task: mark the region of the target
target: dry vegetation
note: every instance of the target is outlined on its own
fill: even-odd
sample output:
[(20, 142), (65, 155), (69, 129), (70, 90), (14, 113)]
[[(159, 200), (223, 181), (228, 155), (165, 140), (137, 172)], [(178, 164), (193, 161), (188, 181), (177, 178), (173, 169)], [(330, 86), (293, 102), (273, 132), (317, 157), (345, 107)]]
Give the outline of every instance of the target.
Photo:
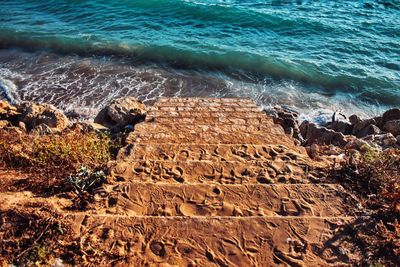
[(70, 187), (68, 176), (76, 172), (83, 166), (91, 170), (105, 170), (107, 163), (114, 155), (118, 148), (118, 142), (111, 139), (109, 135), (94, 132), (90, 133), (84, 133), (78, 130), (68, 130), (59, 134), (45, 135), (32, 135), (24, 133), (19, 133), (14, 130), (0, 130), (0, 166), (3, 168), (20, 169), (29, 174), (28, 183), (26, 183), (26, 189), (39, 194), (53, 194), (65, 191), (66, 186)]
[(331, 171), (330, 178), (343, 185), (343, 187), (353, 192), (361, 200), (361, 204), (371, 219), (356, 225), (353, 225), (351, 229), (347, 229), (351, 234), (353, 240), (359, 247), (363, 253), (364, 261), (363, 266), (371, 266), (371, 263), (376, 266), (400, 266), (400, 225), (399, 221), (400, 217), (400, 150), (387, 150), (382, 153), (364, 146), (361, 154), (356, 153), (349, 156), (347, 162), (343, 163), (340, 167)]

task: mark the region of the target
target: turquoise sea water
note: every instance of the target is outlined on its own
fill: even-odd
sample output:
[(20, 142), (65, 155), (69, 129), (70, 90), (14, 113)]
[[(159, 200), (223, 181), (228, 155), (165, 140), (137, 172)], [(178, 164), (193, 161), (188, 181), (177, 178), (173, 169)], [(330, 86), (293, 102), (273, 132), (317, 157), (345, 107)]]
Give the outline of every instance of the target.
[(48, 101), (66, 109), (80, 108), (97, 109), (112, 98), (132, 94), (144, 100), (151, 101), (161, 96), (249, 96), (264, 105), (283, 104), (290, 105), (305, 113), (316, 114), (340, 109), (347, 113), (358, 112), (370, 115), (376, 113), (389, 106), (400, 106), (400, 1), (300, 1), (220, 0), (89, 0), (85, 1), (71, 0), (46, 1), (30, 0), (0, 0), (0, 88), (2, 94), (15, 101), (24, 100)]

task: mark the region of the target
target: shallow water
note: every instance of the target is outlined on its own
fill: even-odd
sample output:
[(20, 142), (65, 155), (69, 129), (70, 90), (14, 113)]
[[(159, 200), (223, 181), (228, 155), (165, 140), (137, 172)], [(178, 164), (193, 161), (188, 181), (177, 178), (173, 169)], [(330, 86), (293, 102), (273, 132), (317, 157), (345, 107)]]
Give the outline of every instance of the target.
[(209, 96), (213, 97), (248, 96), (266, 106), (277, 104), (291, 105), (309, 116), (318, 116), (339, 109), (348, 114), (356, 112), (366, 116), (375, 114), (390, 106), (400, 106), (400, 4), (396, 1), (237, 1), (130, 0), (110, 1), (91, 0), (87, 1), (48, 1), (2, 0), (0, 4), (0, 87), (2, 94), (11, 100), (30, 100), (51, 102), (66, 110), (76, 108), (93, 112), (116, 96), (134, 95), (150, 103), (161, 96)]

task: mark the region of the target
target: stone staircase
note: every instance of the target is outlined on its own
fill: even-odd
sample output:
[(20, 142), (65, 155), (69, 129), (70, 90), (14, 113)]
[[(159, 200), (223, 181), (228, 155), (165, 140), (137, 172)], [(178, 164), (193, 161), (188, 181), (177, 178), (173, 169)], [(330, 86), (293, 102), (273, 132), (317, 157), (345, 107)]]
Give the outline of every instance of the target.
[(144, 123), (138, 124), (128, 138), (129, 145), (122, 149), (112, 168), (114, 183), (103, 186), (95, 194), (96, 203), (90, 213), (71, 215), (76, 236), (87, 253), (93, 255), (104, 253), (115, 258), (114, 264), (122, 266), (341, 266), (349, 264), (351, 254), (344, 240), (344, 227), (356, 219), (347, 207), (355, 200), (337, 184), (314, 184), (310, 181), (318, 174), (313, 172), (315, 164), (307, 155), (304, 149), (296, 145), (252, 100), (245, 99), (164, 98), (159, 100), (151, 109)]

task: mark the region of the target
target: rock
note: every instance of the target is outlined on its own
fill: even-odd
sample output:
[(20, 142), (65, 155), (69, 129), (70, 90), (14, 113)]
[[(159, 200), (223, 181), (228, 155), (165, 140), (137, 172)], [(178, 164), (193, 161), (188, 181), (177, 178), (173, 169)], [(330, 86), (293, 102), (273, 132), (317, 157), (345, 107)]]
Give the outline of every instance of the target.
[(0, 101), (0, 120), (6, 120), (12, 122), (16, 121), (16, 118), (19, 114), (16, 107), (11, 105), (6, 101)]
[(137, 100), (133, 97), (126, 97), (113, 100), (110, 104), (101, 110), (94, 120), (94, 122), (105, 126), (109, 128), (118, 130), (122, 129), (125, 125), (134, 125), (139, 122), (143, 120), (145, 116), (147, 111), (146, 106), (142, 102)]
[(352, 133), (353, 125), (345, 121), (338, 120), (340, 121), (335, 121), (332, 123), (330, 128), (335, 131), (338, 132), (340, 132), (346, 135), (347, 135)]
[(290, 135), (288, 136), (294, 137), (296, 143), (300, 142), (300, 143), (304, 141), (304, 140), (300, 132), (298, 121), (298, 119), (299, 113), (287, 107), (279, 106), (275, 106), (272, 112), (268, 112), (266, 111), (273, 119), (275, 124), (278, 124), (282, 126), (284, 130), (285, 134)]
[(0, 129), (6, 128), (6, 127), (10, 126), (10, 122), (7, 120), (0, 120)]
[(350, 120), (351, 125), (355, 125), (361, 122), (361, 118), (355, 114), (351, 115), (349, 118), (349, 122)]
[(51, 128), (47, 125), (43, 123), (40, 124), (34, 127), (31, 131), (32, 134), (45, 135), (52, 134), (53, 132)]
[(18, 111), (21, 115), (20, 116), (20, 121), (24, 122), (26, 126), (27, 130), (31, 131), (33, 129), (42, 124), (46, 125), (54, 131), (61, 131), (65, 129), (69, 125), (69, 121), (67, 117), (63, 113), (53, 106), (48, 104), (38, 104), (31, 102), (23, 102), (17, 106)]
[(375, 125), (373, 124), (370, 124), (358, 132), (356, 136), (359, 138), (365, 137), (369, 135), (373, 135), (378, 134), (382, 131)]
[(384, 125), (383, 128), (385, 131), (392, 133), (395, 136), (400, 135), (400, 119), (396, 120), (387, 121)]
[(109, 128), (97, 123), (85, 122), (76, 122), (78, 123), (73, 123), (72, 125), (68, 127), (68, 129), (75, 130), (77, 130), (83, 133), (99, 132), (106, 133), (110, 131)]
[(363, 138), (363, 140), (367, 141), (373, 146), (374, 144), (383, 147), (391, 147), (395, 145), (397, 141), (395, 137), (390, 133), (386, 133), (384, 134), (370, 135)]
[(368, 126), (372, 124), (376, 125), (376, 121), (373, 119), (365, 119), (367, 120), (362, 120), (362, 121), (354, 125), (352, 132), (353, 135), (357, 136), (360, 131), (361, 131)]
[(376, 117), (372, 118), (375, 120), (376, 124), (379, 128), (382, 128), (384, 123), (383, 121), (383, 117), (381, 116)]
[(400, 136), (399, 134), (396, 138), (397, 140), (397, 144), (399, 144), (400, 146)]
[(397, 140), (393, 135), (389, 133), (390, 134), (386, 134), (386, 136), (383, 140), (383, 145), (390, 147), (395, 146), (397, 142)]
[(400, 120), (400, 110), (399, 108), (395, 108), (393, 109), (387, 110), (382, 116), (383, 120), (383, 124), (384, 124), (389, 121), (398, 120)]
[(26, 126), (24, 122), (20, 121), (19, 123), (18, 121), (18, 127), (25, 132), (27, 131)]
[(347, 141), (345, 137), (342, 133), (339, 133), (327, 128), (323, 127), (319, 127), (315, 124), (304, 121), (300, 127), (300, 128), (304, 134), (305, 141), (305, 145), (319, 144), (322, 145), (330, 145), (330, 144), (341, 147), (347, 144)]

